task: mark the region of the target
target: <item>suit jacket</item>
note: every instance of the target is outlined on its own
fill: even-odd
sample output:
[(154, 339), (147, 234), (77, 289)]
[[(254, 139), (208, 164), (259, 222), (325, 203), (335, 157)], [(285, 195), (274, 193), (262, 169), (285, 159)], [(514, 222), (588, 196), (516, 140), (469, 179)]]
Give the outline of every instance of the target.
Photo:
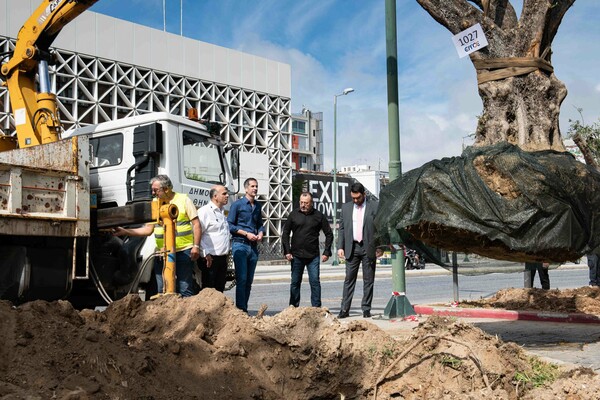
[[(351, 201), (343, 204), (341, 212), (341, 217), (339, 225), (337, 249), (343, 249), (345, 254), (346, 259), (352, 258), (353, 244), (353, 223), (352, 216), (354, 207), (354, 203)], [(368, 257), (375, 258), (375, 233), (376, 231), (374, 221), (378, 206), (378, 201), (366, 201), (363, 224), (363, 246), (366, 251)]]

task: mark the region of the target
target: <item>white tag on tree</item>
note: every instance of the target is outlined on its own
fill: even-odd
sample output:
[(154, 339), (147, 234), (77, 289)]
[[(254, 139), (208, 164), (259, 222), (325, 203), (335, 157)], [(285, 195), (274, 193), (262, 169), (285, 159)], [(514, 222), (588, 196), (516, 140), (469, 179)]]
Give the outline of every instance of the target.
[(460, 58), (462, 58), (473, 52), (481, 49), (487, 46), (488, 43), (482, 28), (480, 24), (478, 23), (471, 27), (453, 36), (452, 39), (455, 45), (457, 51)]

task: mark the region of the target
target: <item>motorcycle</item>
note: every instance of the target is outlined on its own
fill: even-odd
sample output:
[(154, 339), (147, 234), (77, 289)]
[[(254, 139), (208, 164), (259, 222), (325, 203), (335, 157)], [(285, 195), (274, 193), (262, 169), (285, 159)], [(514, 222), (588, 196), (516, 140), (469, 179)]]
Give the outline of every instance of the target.
[(415, 250), (406, 247), (404, 248), (405, 264), (405, 270), (420, 269), (425, 269), (425, 260), (424, 256), (420, 254)]

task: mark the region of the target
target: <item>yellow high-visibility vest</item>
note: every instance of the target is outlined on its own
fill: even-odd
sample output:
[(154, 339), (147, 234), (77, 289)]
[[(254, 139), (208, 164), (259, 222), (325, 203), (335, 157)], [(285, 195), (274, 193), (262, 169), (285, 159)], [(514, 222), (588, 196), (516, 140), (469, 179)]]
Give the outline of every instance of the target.
[[(179, 212), (176, 222), (176, 251), (180, 251), (190, 247), (193, 245), (193, 232), (191, 223), (186, 212), (186, 203), (187, 195), (179, 193), (175, 193), (173, 198), (169, 203), (176, 205), (179, 211)], [(154, 228), (154, 234), (156, 241), (156, 245), (158, 249), (162, 249), (164, 246), (164, 227), (157, 224)]]

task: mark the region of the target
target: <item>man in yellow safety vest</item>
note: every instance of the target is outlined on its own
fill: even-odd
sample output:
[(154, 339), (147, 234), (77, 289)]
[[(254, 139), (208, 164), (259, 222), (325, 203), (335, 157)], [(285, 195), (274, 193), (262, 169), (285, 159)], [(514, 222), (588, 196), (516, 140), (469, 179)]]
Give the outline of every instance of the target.
[[(190, 198), (185, 194), (174, 192), (172, 183), (168, 175), (158, 175), (150, 180), (152, 194), (167, 203), (176, 205), (179, 211), (176, 223), (176, 282), (177, 292), (184, 297), (198, 294), (197, 286), (194, 280), (194, 263), (199, 257), (201, 253), (200, 249), (201, 229), (196, 208)], [(154, 232), (156, 246), (159, 250), (164, 248), (164, 227), (154, 223), (149, 223), (139, 228), (127, 228), (117, 227), (114, 231), (114, 236), (148, 236)], [(157, 283), (158, 293), (163, 293), (163, 261), (161, 257), (156, 257), (154, 267)]]

